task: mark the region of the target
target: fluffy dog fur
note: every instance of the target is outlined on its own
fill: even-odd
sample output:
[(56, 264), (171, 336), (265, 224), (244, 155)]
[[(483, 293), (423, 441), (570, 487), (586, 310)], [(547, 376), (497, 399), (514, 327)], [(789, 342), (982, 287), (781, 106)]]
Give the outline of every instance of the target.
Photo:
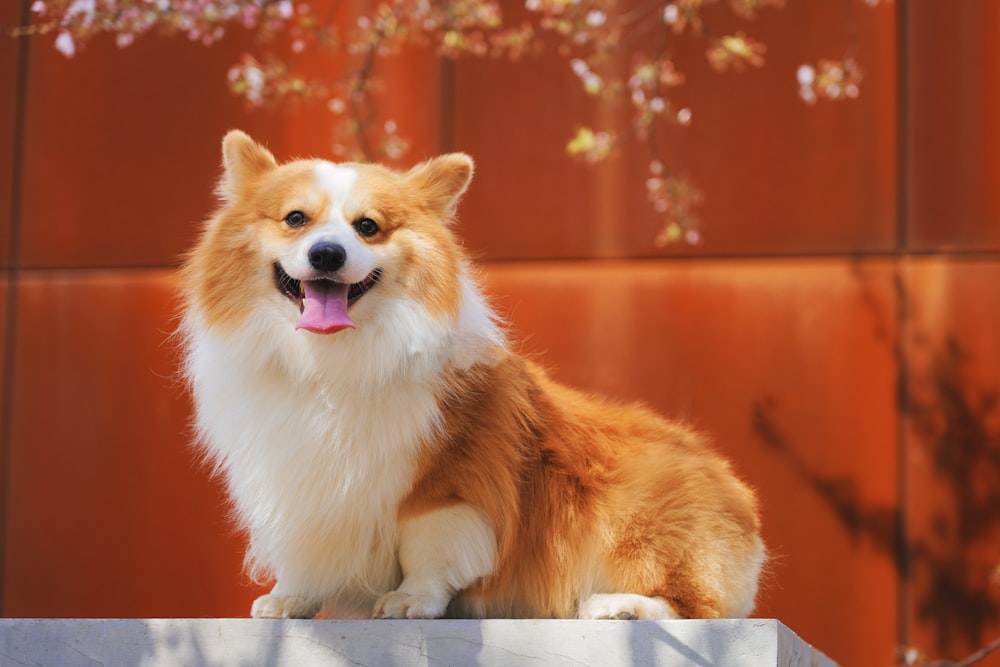
[(237, 130), (224, 137), (220, 210), (210, 219), (182, 271), (186, 373), (195, 399), (197, 428), (205, 453), (227, 482), (238, 520), (249, 536), (247, 563), (255, 576), (277, 580), (272, 592), (253, 603), (252, 616), (309, 618), (324, 608), (378, 617), (519, 617), (652, 618), (745, 616), (752, 611), (764, 555), (755, 496), (697, 434), (639, 407), (604, 402), (560, 385), (512, 351), (450, 227), (458, 200), (471, 180), (473, 161), (463, 154), (444, 155), (402, 173), (372, 165), (303, 160), (278, 165), (270, 152)]

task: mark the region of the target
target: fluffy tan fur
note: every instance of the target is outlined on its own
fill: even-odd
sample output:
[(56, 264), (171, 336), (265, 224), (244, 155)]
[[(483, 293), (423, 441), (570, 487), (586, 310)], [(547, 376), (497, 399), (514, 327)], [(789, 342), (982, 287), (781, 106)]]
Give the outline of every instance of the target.
[(441, 400), (446, 418), (443, 437), (427, 444), (418, 480), (399, 508), (403, 517), (459, 501), (479, 507), (497, 529), (499, 556), (497, 571), (453, 600), (453, 612), (462, 615), (517, 617), (574, 617), (586, 593), (624, 592), (665, 599), (680, 617), (714, 618), (749, 614), (761, 551), (755, 495), (734, 476), (727, 463), (707, 449), (701, 437), (642, 408), (605, 402), (554, 383), (537, 367), (508, 352), (500, 363), (475, 367), (454, 376)]

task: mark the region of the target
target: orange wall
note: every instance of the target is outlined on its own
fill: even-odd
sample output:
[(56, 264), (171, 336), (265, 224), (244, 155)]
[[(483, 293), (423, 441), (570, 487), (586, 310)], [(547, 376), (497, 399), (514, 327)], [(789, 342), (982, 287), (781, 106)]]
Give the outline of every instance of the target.
[[(658, 250), (652, 243), (658, 223), (645, 202), (646, 155), (632, 148), (594, 169), (567, 161), (562, 147), (576, 125), (622, 116), (585, 98), (566, 65), (547, 55), (527, 67), (489, 59), (441, 66), (427, 54), (412, 51), (386, 64), (387, 106), (414, 143), (410, 161), (452, 148), (476, 157), (478, 177), (460, 212), (462, 234), (482, 262), (487, 285), (529, 352), (542, 354), (557, 376), (578, 386), (648, 403), (703, 427), (761, 494), (768, 542), (775, 556), (757, 614), (777, 617), (845, 665), (888, 665), (901, 643), (957, 659), (1000, 631), (1000, 587), (989, 574), (1000, 561), (1000, 351), (1000, 222), (997, 59), (992, 34), (1000, 9), (989, 0), (857, 6), (859, 55), (867, 77), (858, 101), (807, 107), (796, 97), (795, 67), (844, 49), (842, 0), (818, 0), (763, 14), (750, 31), (768, 44), (768, 66), (741, 74), (713, 74), (691, 42), (676, 44), (689, 80), (676, 99), (696, 112), (691, 128), (670, 133), (669, 167), (687, 175), (705, 191), (701, 245)], [(187, 446), (188, 399), (175, 377), (173, 269), (210, 207), (220, 137), (231, 126), (247, 129), (284, 157), (326, 152), (332, 115), (321, 106), (249, 112), (224, 89), (226, 70), (253, 42), (237, 31), (213, 49), (164, 38), (143, 38), (123, 53), (102, 38), (68, 61), (46, 40), (0, 42), (0, 216), (2, 383), (2, 614), (10, 616), (241, 616), (259, 591), (240, 575), (242, 541), (227, 522), (223, 494)], [(0, 5), (0, 25), (15, 24), (18, 7)]]

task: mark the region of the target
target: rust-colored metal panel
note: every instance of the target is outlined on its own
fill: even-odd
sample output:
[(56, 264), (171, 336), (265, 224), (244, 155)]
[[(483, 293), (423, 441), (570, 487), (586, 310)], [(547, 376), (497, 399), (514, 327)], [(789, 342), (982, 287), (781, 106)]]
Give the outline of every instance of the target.
[(890, 261), (853, 262), (838, 259), (818, 261), (757, 261), (492, 264), (486, 266), (490, 290), (513, 321), (514, 336), (564, 380), (576, 386), (625, 399), (639, 400), (706, 430), (761, 496), (766, 538), (774, 558), (761, 592), (758, 615), (779, 617), (843, 665), (892, 665), (897, 638), (897, 578), (896, 549), (898, 506), (895, 331), (897, 310), (894, 269)]
[[(23, 64), (21, 55), (22, 49), (20, 42), (5, 35), (0, 38), (0, 266), (7, 266), (9, 258), (8, 252), (11, 218), (15, 184), (14, 172), (16, 156), (17, 136), (17, 112), (19, 100), (19, 76)], [(21, 19), (21, 3), (9, 2), (0, 5), (0, 25), (17, 25)]]
[[(8, 359), (6, 354), (8, 339), (7, 327), (8, 323), (9, 293), (10, 280), (6, 275), (0, 278), (0, 327), (0, 352), (0, 434), (7, 433), (7, 419), (10, 415), (9, 406), (6, 402), (9, 397), (7, 382)], [(4, 459), (0, 459), (0, 486), (8, 477), (8, 471), (2, 468)], [(0, 512), (6, 512), (6, 508), (0, 504)], [(4, 536), (0, 534), (0, 541), (5, 540)], [(0, 447), (6, 446), (0, 439)]]
[(3, 612), (7, 616), (130, 617), (246, 615), (254, 592), (241, 575), (242, 542), (228, 521), (220, 487), (211, 480), (189, 444), (189, 405), (177, 374), (177, 349), (168, 338), (176, 306), (172, 276), (162, 272), (115, 271), (26, 276), (19, 285), (11, 433)]
[[(837, 0), (790, 3), (782, 11), (762, 11), (756, 22), (735, 22), (721, 2), (711, 13), (711, 29), (718, 35), (741, 28), (767, 44), (767, 65), (741, 73), (714, 73), (703, 56), (707, 41), (668, 34), (668, 49), (688, 78), (685, 84), (667, 92), (676, 107), (693, 111), (691, 126), (664, 128), (664, 164), (674, 173), (687, 176), (704, 192), (700, 245), (669, 248), (666, 253), (683, 255), (833, 253), (891, 250), (896, 240), (896, 26), (894, 6), (886, 2), (873, 9)], [(627, 128), (631, 105), (615, 108), (585, 94), (568, 64), (550, 50), (533, 62), (463, 61), (456, 66), (454, 145), (475, 155), (483, 166), (462, 210), (470, 245), (489, 258), (635, 257), (663, 254), (653, 243), (661, 222), (645, 197), (650, 155), (638, 143), (629, 146), (595, 169), (570, 161), (563, 148), (578, 126)], [(795, 72), (801, 63), (841, 57), (848, 48), (851, 19), (857, 30), (858, 58), (865, 74), (859, 99), (848, 102), (821, 101), (812, 108), (799, 99)], [(623, 56), (617, 61), (624, 74), (635, 63)]]
[(182, 40), (148, 36), (122, 51), (108, 38), (96, 38), (71, 60), (56, 51), (48, 37), (32, 40), (23, 176), (23, 216), (20, 254), (24, 265), (38, 267), (87, 266), (144, 266), (173, 264), (194, 238), (195, 225), (212, 205), (212, 189), (220, 165), (219, 150), (222, 134), (233, 125), (266, 126), (265, 115), (244, 116), (241, 102), (225, 91), (226, 69), (235, 61), (243, 45), (231, 42), (211, 49)]
[[(962, 659), (1000, 634), (1000, 394), (1000, 349), (996, 332), (1000, 331), (1000, 262), (953, 258), (929, 258), (910, 261), (906, 268), (909, 309), (913, 316), (905, 338), (910, 365), (907, 464), (908, 490), (907, 499), (911, 581), (907, 614), (911, 630), (908, 643), (934, 658)], [(983, 665), (1000, 665), (1000, 655), (994, 654)]]
[(911, 248), (922, 251), (951, 249), (1000, 250), (1000, 118), (1000, 44), (995, 37), (995, 28), (1000, 22), (1000, 2), (979, 1), (975, 2), (914, 2), (906, 3), (908, 43), (905, 75), (909, 89), (904, 111), (908, 120), (907, 201), (910, 221), (909, 240)]
[[(237, 126), (269, 146), (280, 160), (306, 156), (332, 158), (335, 117), (323, 100), (289, 100), (285, 107), (250, 110), (227, 90), (227, 69), (256, 44), (238, 29), (219, 44), (207, 48), (179, 37), (145, 36), (123, 51), (106, 38), (96, 38), (70, 61), (56, 51), (48, 37), (32, 41), (30, 77), (27, 94), (21, 256), (25, 265), (34, 267), (95, 266), (149, 267), (174, 265), (192, 243), (199, 223), (215, 207), (212, 194), (221, 162), (220, 149), (222, 134)], [(388, 87), (380, 102), (412, 144), (413, 160), (438, 152), (439, 70), (433, 53), (408, 51), (381, 64), (377, 72)], [(311, 61), (311, 69), (336, 72), (337, 63), (327, 56)]]

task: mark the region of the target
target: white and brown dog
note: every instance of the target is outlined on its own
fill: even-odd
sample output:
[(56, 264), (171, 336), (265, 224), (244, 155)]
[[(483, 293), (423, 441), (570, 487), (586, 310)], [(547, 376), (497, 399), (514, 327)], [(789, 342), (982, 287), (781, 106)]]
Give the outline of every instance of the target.
[(343, 614), (383, 617), (467, 617), (654, 618), (745, 616), (752, 611), (764, 556), (755, 495), (696, 434), (643, 408), (602, 401), (558, 384), (511, 349), (450, 226), (458, 200), (470, 182), (474, 165), (466, 154), (443, 155), (401, 173), (374, 165), (302, 160), (279, 165), (269, 151), (236, 130), (224, 139), (220, 210), (208, 221), (183, 270), (186, 373), (194, 394), (198, 434), (207, 456), (226, 480), (239, 522), (249, 535), (248, 564), (255, 576), (277, 579), (273, 591), (254, 602), (252, 616), (309, 618), (325, 608)]

